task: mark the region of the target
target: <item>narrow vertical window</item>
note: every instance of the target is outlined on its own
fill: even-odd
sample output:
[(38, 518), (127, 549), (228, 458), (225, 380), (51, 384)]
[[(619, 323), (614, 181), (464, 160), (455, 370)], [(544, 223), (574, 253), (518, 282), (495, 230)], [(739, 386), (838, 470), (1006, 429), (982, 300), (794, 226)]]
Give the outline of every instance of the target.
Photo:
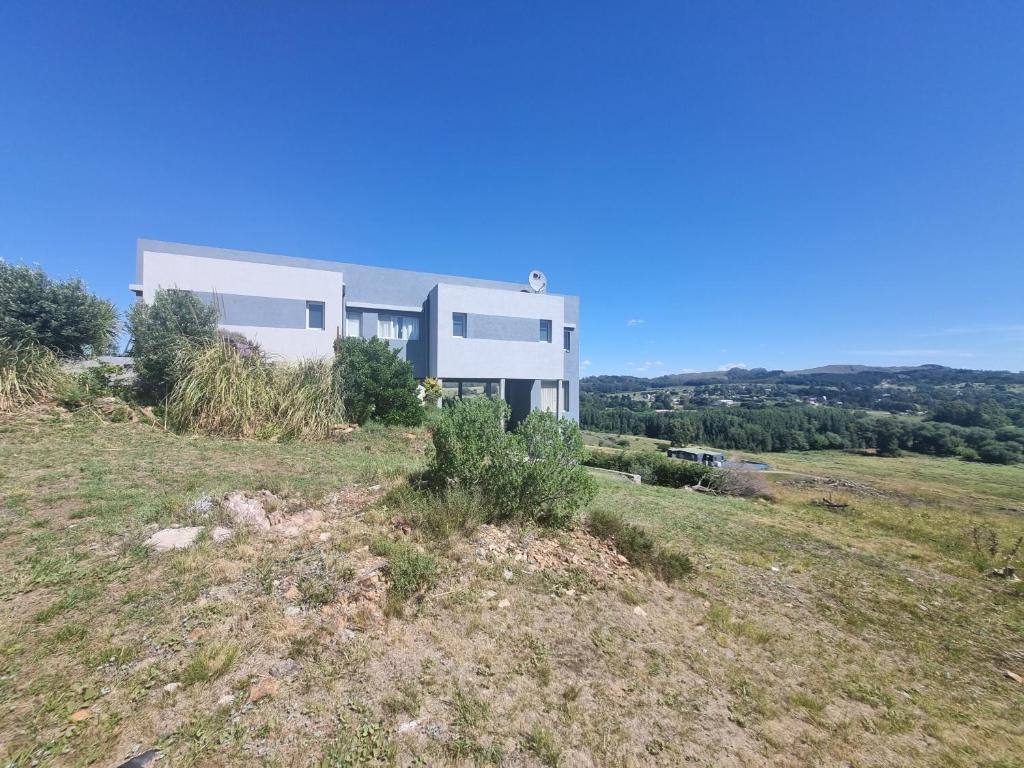
[(325, 307), (323, 302), (306, 301), (307, 317), (307, 328), (323, 330), (325, 327)]
[(453, 336), (460, 337), (467, 337), (467, 317), (465, 313), (453, 313)]
[(552, 324), (551, 320), (545, 320), (541, 319), (539, 327), (539, 341), (550, 343), (552, 340)]
[(563, 334), (563, 345), (564, 351), (568, 352), (571, 351), (571, 333), (570, 329), (564, 329)]
[(362, 313), (355, 311), (349, 311), (346, 313), (345, 336), (352, 337), (358, 338), (362, 336)]
[(562, 386), (562, 410), (567, 412), (571, 410), (569, 401), (570, 395), (570, 381), (563, 381)]

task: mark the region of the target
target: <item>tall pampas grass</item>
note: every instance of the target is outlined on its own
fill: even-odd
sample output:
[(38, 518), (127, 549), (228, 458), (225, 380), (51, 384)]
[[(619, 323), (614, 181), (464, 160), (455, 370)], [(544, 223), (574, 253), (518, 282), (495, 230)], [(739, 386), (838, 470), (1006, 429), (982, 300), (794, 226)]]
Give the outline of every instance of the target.
[(258, 347), (224, 339), (218, 343), (186, 349), (179, 358), (178, 365), (184, 373), (170, 394), (167, 405), (167, 419), (174, 429), (229, 436), (262, 438), (291, 437), (321, 439), (329, 436), (330, 428), (341, 416), (341, 399), (333, 382), (329, 361), (310, 360), (292, 364), (272, 364)]
[(0, 412), (8, 412), (19, 406), (27, 405), (50, 399), (65, 378), (59, 358), (48, 348), (27, 341), (14, 342), (7, 339), (0, 339)]

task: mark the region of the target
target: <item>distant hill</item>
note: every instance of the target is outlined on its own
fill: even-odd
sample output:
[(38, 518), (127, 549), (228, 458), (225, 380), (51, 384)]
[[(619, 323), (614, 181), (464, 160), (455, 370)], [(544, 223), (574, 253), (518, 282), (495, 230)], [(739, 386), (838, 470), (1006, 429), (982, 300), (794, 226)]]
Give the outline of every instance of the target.
[(996, 371), (951, 368), (939, 365), (901, 366), (877, 366), (850, 364), (834, 364), (813, 368), (790, 371), (779, 370), (734, 368), (728, 370), (672, 374), (649, 378), (630, 376), (589, 376), (581, 380), (581, 390), (592, 392), (625, 392), (685, 386), (696, 386), (724, 383), (751, 383), (822, 384), (844, 382), (873, 386), (885, 381), (936, 385), (961, 383), (1024, 384), (1024, 372)]

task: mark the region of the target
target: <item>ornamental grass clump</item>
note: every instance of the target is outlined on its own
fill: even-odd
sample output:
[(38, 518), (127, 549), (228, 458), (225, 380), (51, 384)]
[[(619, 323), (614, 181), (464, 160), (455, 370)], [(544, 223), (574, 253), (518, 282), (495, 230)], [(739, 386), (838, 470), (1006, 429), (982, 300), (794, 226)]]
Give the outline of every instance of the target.
[(66, 378), (57, 355), (46, 347), (26, 341), (15, 342), (8, 339), (0, 339), (0, 412), (7, 412), (21, 406), (33, 404), (50, 399)]

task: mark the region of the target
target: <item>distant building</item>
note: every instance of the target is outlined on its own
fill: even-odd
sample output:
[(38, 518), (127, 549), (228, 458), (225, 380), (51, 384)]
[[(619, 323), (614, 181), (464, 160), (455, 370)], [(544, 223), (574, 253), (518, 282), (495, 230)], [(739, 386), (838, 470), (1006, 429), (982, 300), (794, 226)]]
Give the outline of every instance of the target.
[(668, 456), (672, 458), (700, 463), (710, 466), (723, 466), (726, 460), (725, 454), (711, 449), (696, 447), (687, 447), (683, 448), (674, 447), (667, 449)]

